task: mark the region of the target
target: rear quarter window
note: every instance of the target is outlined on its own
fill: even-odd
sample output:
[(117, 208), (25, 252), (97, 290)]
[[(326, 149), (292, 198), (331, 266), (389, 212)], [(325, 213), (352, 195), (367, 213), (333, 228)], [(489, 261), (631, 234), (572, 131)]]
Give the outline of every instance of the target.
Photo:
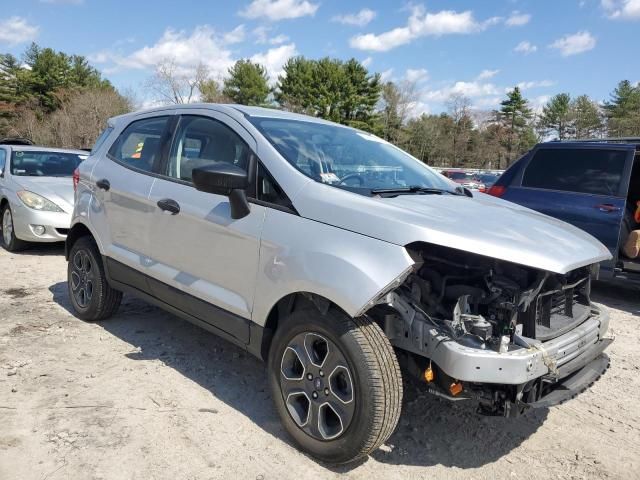
[(525, 187), (599, 195), (618, 196), (625, 166), (626, 156), (626, 151), (586, 149), (539, 149), (527, 166), (522, 178), (522, 186)]

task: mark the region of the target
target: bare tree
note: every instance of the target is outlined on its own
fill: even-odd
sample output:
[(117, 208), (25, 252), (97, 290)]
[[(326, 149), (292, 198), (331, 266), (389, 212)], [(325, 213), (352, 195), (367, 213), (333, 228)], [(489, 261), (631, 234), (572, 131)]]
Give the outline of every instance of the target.
[(400, 143), (400, 133), (409, 116), (411, 110), (418, 100), (418, 94), (415, 82), (405, 80), (400, 83), (388, 82), (383, 85), (382, 90), (381, 97), (378, 108), (382, 115), (384, 136), (386, 140), (389, 140), (395, 143)]
[(471, 131), (473, 127), (473, 122), (470, 115), (471, 107), (471, 102), (469, 98), (461, 94), (452, 94), (448, 99), (446, 103), (448, 112), (453, 122), (453, 126), (451, 134), (453, 162), (453, 166), (457, 166), (464, 161), (464, 154), (471, 136)]
[(147, 87), (154, 92), (158, 100), (164, 103), (175, 104), (182, 104), (191, 103), (199, 92), (199, 87), (209, 80), (209, 70), (203, 63), (199, 63), (193, 70), (186, 69), (177, 65), (174, 59), (165, 59), (156, 65), (154, 74), (147, 82)]
[(35, 107), (21, 109), (15, 119), (9, 134), (28, 138), (38, 144), (66, 148), (87, 148), (91, 147), (100, 133), (105, 127), (108, 118), (130, 111), (132, 106), (127, 99), (111, 88), (92, 88), (88, 89), (66, 91), (57, 93), (62, 103), (60, 108), (49, 114)]

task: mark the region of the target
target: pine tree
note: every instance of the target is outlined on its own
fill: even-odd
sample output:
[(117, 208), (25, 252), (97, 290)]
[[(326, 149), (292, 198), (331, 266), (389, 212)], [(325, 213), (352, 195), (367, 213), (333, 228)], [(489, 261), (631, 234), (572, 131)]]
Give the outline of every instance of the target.
[(266, 69), (260, 64), (254, 63), (249, 60), (238, 60), (228, 71), (229, 77), (224, 80), (224, 85), (223, 94), (231, 99), (235, 103), (246, 105), (265, 105), (270, 91)]
[(555, 131), (559, 140), (563, 140), (573, 132), (573, 113), (571, 107), (571, 96), (567, 93), (561, 93), (552, 97), (543, 108), (542, 114), (539, 121), (540, 126), (548, 132)]
[(572, 115), (574, 123), (575, 133), (575, 138), (589, 138), (597, 136), (602, 132), (603, 126), (603, 121), (601, 112), (597, 103), (592, 100), (586, 95), (581, 95), (572, 101), (571, 106)]
[(532, 131), (528, 121), (532, 116), (532, 112), (528, 105), (528, 101), (522, 96), (520, 89), (516, 86), (515, 88), (507, 93), (507, 99), (501, 102), (501, 108), (498, 115), (509, 132), (507, 143), (507, 161), (511, 162), (514, 157), (513, 153), (515, 145), (517, 154), (524, 147), (531, 143)]
[(604, 107), (608, 121), (609, 136), (627, 136), (640, 135), (640, 84), (634, 85), (627, 80), (622, 80), (611, 94), (611, 100), (605, 103)]
[(288, 60), (284, 67), (284, 75), (279, 77), (275, 94), (276, 100), (283, 108), (316, 116), (370, 131), (375, 129), (375, 107), (379, 100), (382, 87), (379, 74), (371, 75), (361, 63), (354, 59), (344, 62), (338, 59), (324, 58), (317, 60), (309, 60), (300, 56)]

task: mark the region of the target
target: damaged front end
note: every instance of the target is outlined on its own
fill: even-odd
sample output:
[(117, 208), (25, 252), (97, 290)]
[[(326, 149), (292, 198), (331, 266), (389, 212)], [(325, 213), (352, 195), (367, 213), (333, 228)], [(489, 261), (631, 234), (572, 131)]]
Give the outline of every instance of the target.
[(608, 327), (608, 316), (605, 310), (590, 301), (591, 278), (596, 272), (593, 266), (585, 266), (564, 274), (553, 273), (445, 247), (421, 243), (406, 246), (415, 262), (412, 272), (381, 294), (366, 314), (379, 322), (393, 345), (405, 353), (406, 366), (427, 382), (429, 392), (453, 400), (476, 399), (481, 413), (509, 416), (520, 413), (526, 406), (548, 406), (565, 401), (591, 385), (608, 366), (608, 357), (602, 353), (612, 340), (604, 338)]

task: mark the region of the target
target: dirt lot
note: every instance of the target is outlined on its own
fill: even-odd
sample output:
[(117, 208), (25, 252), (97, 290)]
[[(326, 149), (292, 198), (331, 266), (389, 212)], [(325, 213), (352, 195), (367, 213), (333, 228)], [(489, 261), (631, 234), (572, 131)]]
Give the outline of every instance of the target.
[(283, 431), (272, 407), (262, 363), (220, 339), (138, 300), (127, 297), (116, 318), (92, 325), (70, 315), (66, 286), (66, 266), (61, 247), (41, 247), (15, 256), (0, 249), (0, 479), (173, 479), (246, 478), (250, 479), (331, 478), (342, 474), (352, 478), (458, 478), (471, 479), (518, 478), (640, 478), (640, 345), (638, 291), (599, 286), (594, 298), (612, 309), (611, 331), (617, 338), (609, 351), (612, 367), (590, 390), (567, 404), (547, 410), (533, 411), (515, 420), (475, 416), (473, 406), (448, 404), (410, 387), (406, 393), (401, 424), (386, 445), (360, 464), (336, 468), (320, 464), (297, 451)]

